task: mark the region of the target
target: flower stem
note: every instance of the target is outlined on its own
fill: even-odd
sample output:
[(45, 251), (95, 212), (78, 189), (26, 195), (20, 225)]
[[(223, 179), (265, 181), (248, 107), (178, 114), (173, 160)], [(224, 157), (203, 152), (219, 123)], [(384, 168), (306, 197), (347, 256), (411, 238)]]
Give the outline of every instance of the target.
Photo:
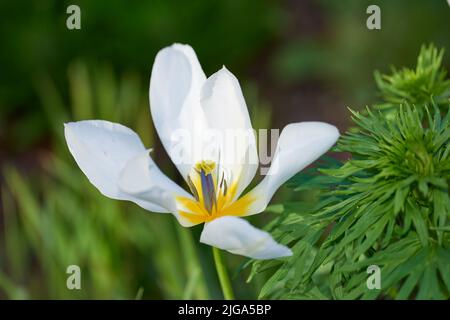
[(223, 260), (220, 249), (213, 247), (213, 253), (215, 264), (219, 279), (221, 287), (225, 300), (234, 300), (234, 295), (229, 278), (226, 268), (223, 262)]

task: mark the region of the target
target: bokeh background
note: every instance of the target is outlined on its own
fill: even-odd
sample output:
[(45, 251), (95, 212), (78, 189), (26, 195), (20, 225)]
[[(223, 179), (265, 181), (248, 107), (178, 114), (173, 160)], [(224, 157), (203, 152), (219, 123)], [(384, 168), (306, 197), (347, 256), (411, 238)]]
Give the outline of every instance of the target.
[[(68, 152), (63, 136), (63, 122), (97, 118), (123, 123), (138, 132), (147, 147), (154, 146), (158, 164), (173, 179), (181, 181), (160, 144), (152, 126), (148, 104), (148, 89), (151, 66), (158, 50), (174, 42), (189, 43), (195, 48), (207, 76), (225, 65), (239, 78), (256, 128), (280, 128), (291, 122), (310, 120), (328, 121), (345, 130), (349, 124), (348, 107), (359, 109), (378, 100), (373, 78), (374, 69), (388, 73), (390, 66), (413, 66), (421, 44), (431, 42), (447, 50), (443, 65), (449, 66), (450, 42), (450, 8), (445, 0), (352, 1), (295, 0), (147, 1), (72, 1), (43, 0), (39, 1), (1, 1), (0, 9), (0, 299), (82, 299), (222, 298), (209, 247), (198, 243), (201, 227), (184, 229), (169, 215), (147, 213), (133, 204), (104, 198), (88, 181), (78, 168)], [(246, 258), (225, 254), (238, 298), (255, 298), (265, 278), (264, 274), (247, 283)], [(366, 7), (375, 3), (381, 7), (382, 30), (366, 29)], [(67, 30), (66, 25), (66, 7), (75, 3), (81, 7), (81, 30)], [(79, 265), (82, 271), (82, 290), (68, 290), (66, 268), (73, 264)], [(288, 201), (293, 196), (283, 188), (277, 194), (275, 201)], [(251, 222), (259, 226), (271, 218), (270, 214), (253, 217)]]

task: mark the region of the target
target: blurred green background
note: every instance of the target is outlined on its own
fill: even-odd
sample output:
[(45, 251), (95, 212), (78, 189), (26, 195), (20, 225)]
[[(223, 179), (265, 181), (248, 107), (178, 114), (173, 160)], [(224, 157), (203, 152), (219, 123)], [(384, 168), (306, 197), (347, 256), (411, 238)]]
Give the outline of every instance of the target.
[[(137, 131), (147, 146), (154, 146), (157, 161), (164, 171), (176, 180), (181, 181), (159, 143), (152, 126), (148, 104), (148, 88), (151, 66), (158, 50), (175, 42), (188, 43), (194, 47), (207, 76), (225, 65), (240, 79), (255, 128), (281, 128), (289, 122), (311, 120), (327, 121), (345, 130), (348, 123), (347, 105), (357, 109), (377, 101), (373, 73), (375, 69), (387, 72), (390, 66), (413, 66), (421, 44), (431, 42), (448, 50), (443, 64), (448, 66), (450, 43), (450, 8), (445, 0), (343, 1), (271, 1), (267, 0), (249, 1), (228, 0), (218, 1), (71, 1), (43, 0), (39, 1), (2, 1), (0, 8), (0, 299), (95, 298), (100, 299), (167, 298), (222, 298), (209, 247), (197, 243), (202, 227), (181, 228), (171, 215), (150, 214), (132, 204), (106, 199), (88, 182), (69, 154), (63, 138), (63, 122), (99, 118), (122, 123)], [(257, 298), (264, 275), (247, 284), (246, 258), (225, 254), (238, 298)], [(81, 30), (67, 30), (66, 25), (66, 7), (75, 3), (81, 7)], [(82, 290), (68, 290), (66, 268), (72, 264), (80, 265), (82, 272)], [(381, 7), (382, 30), (368, 30), (366, 9), (372, 3)], [(279, 191), (275, 201), (289, 200), (292, 195), (284, 189)], [(254, 217), (252, 222), (257, 226), (271, 218), (269, 214)]]

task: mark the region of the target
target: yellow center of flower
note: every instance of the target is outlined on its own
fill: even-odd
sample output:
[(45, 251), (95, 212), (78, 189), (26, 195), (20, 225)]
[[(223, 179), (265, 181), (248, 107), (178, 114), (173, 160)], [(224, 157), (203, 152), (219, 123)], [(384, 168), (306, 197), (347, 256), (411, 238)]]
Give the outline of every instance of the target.
[(249, 205), (255, 200), (248, 195), (242, 197), (236, 201), (236, 197), (240, 180), (240, 176), (234, 177), (228, 182), (224, 173), (219, 171), (218, 167), (214, 161), (204, 160), (195, 164), (191, 174), (187, 178), (187, 182), (194, 199), (180, 196), (176, 198), (179, 208), (179, 214), (194, 224), (197, 224), (210, 221), (219, 217), (228, 215), (237, 216), (244, 216), (248, 210)]
[(206, 160), (205, 160), (196, 164), (195, 167), (196, 171), (200, 173), (202, 170), (205, 174), (209, 174), (213, 173), (214, 168), (215, 170), (216, 165), (214, 161)]

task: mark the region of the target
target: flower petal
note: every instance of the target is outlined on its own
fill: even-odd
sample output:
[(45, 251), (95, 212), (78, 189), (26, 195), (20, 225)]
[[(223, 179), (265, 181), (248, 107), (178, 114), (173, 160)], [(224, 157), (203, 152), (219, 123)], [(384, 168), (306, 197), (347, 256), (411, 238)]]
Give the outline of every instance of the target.
[(124, 126), (119, 124), (101, 120), (88, 120), (84, 121), (65, 123), (65, 136), (68, 147), (72, 155), (80, 168), (94, 186), (104, 195), (113, 199), (134, 201), (142, 207), (150, 211), (157, 212), (168, 212), (159, 206), (149, 202), (135, 199), (127, 195), (120, 191), (117, 184), (120, 172), (123, 168), (129, 159), (146, 150), (137, 134), (130, 129)]
[(242, 255), (256, 259), (270, 259), (291, 256), (292, 252), (289, 248), (274, 241), (270, 234), (254, 227), (244, 219), (231, 216), (224, 216), (205, 224), (200, 241), (203, 243), (228, 251), (234, 254)]
[(281, 185), (297, 173), (313, 162), (330, 149), (335, 143), (339, 137), (339, 132), (337, 128), (329, 124), (321, 122), (304, 122), (290, 124), (285, 127), (281, 133), (275, 153), (269, 171), (263, 180), (252, 190), (243, 197), (249, 197), (254, 200), (247, 215), (255, 214), (264, 210), (275, 192)]
[(156, 130), (165, 149), (182, 175), (186, 179), (193, 165), (202, 157), (195, 152), (201, 149), (199, 145), (202, 139), (201, 133), (205, 126), (205, 122), (203, 112), (200, 106), (200, 94), (201, 88), (206, 79), (205, 75), (193, 49), (187, 45), (175, 44), (159, 51), (155, 59), (150, 80), (150, 107), (153, 120)]
[(176, 198), (181, 197), (192, 199), (192, 196), (174, 182), (163, 173), (160, 170), (149, 155), (149, 151), (145, 151), (129, 160), (121, 172), (119, 179), (119, 187), (122, 192), (140, 200), (153, 203), (165, 209), (169, 212), (173, 213), (180, 223), (184, 226), (191, 226), (195, 225), (185, 218), (179, 215)]
[(216, 131), (217, 135), (214, 143), (217, 145), (216, 158), (220, 163), (221, 168), (233, 179), (228, 183), (239, 182), (235, 198), (246, 188), (255, 175), (258, 165), (258, 160), (255, 135), (253, 130), (248, 111), (238, 80), (230, 71), (224, 67), (208, 78), (202, 87), (201, 104), (209, 129)]

